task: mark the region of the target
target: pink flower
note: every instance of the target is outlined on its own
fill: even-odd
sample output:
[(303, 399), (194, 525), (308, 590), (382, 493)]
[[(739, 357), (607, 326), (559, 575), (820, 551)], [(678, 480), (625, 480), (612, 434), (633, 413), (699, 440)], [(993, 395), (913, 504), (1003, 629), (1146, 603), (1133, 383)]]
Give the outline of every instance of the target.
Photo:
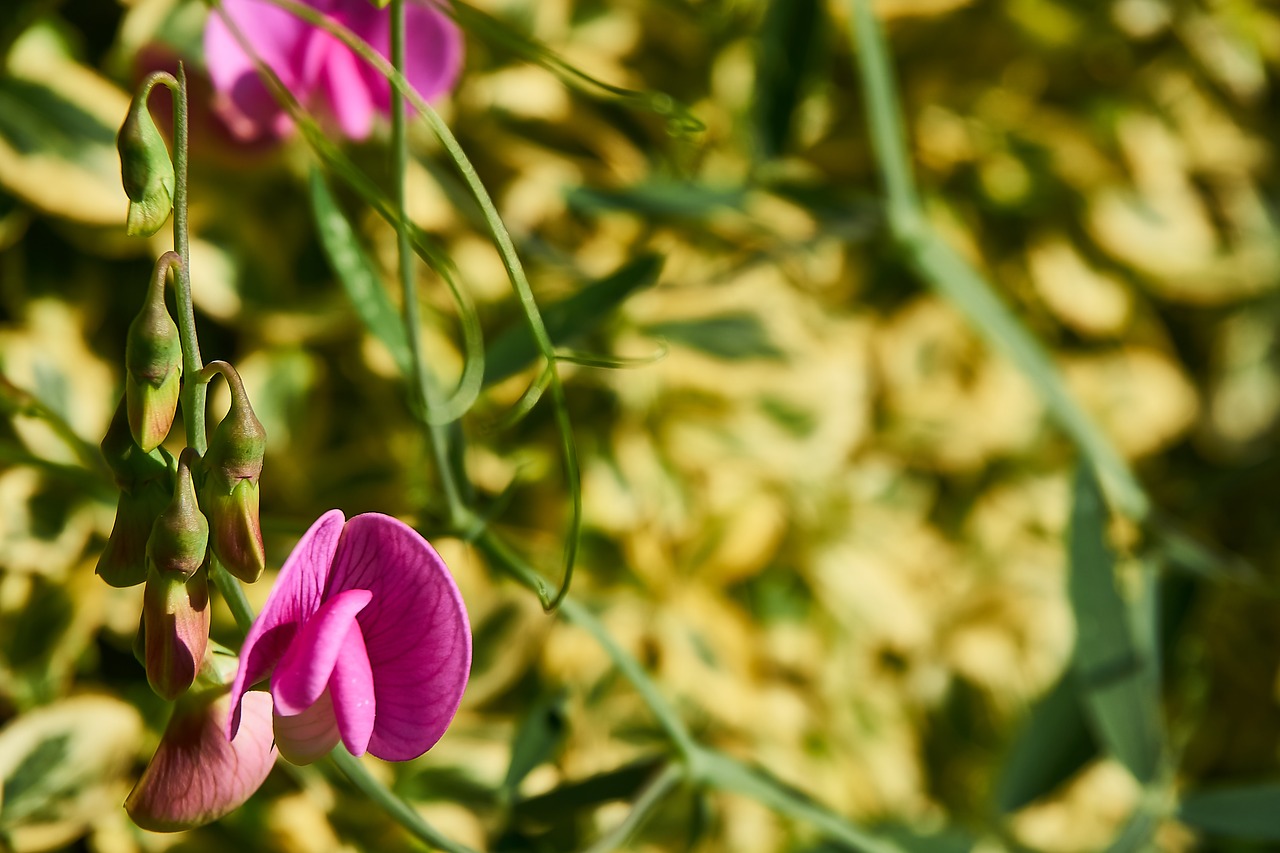
[(275, 762), (276, 752), (272, 745), (271, 702), (265, 694), (246, 695), (242, 710), (243, 721), (233, 741), (225, 735), (229, 706), (226, 684), (216, 688), (188, 691), (178, 701), (155, 754), (124, 804), (128, 814), (139, 827), (163, 833), (193, 828), (229, 814), (245, 802), (263, 783)]
[(394, 518), (374, 513), (358, 515), (346, 522), (340, 510), (327, 512), (305, 533), (285, 563), (264, 608), (247, 635), (231, 692), (232, 710), (227, 733), (233, 738), (240, 723), (240, 706), (248, 687), (270, 676), (276, 743), (282, 756), (295, 763), (307, 763), (327, 754), (340, 740), (354, 756), (367, 752), (387, 760), (409, 760), (422, 754), (438, 741), (456, 713), (470, 671), (471, 635), (464, 603), (442, 559), (416, 531)]
[[(305, 107), (335, 121), (342, 134), (354, 139), (365, 139), (372, 129), (375, 112), (390, 114), (390, 87), (386, 80), (332, 35), (263, 0), (222, 0), (222, 7), (267, 67), (273, 70)], [(216, 10), (210, 14), (204, 35), (205, 60), (217, 97), (217, 108), (235, 136), (247, 141), (269, 136), (281, 137), (291, 130), (292, 122), (256, 72), (254, 64)], [(449, 17), (422, 0), (410, 0), (406, 5), (406, 77), (419, 94), (429, 99), (449, 90), (459, 74), (463, 52), (462, 37)], [(389, 56), (390, 10), (377, 8), (368, 0), (303, 0), (307, 4), (347, 27), (384, 55)]]

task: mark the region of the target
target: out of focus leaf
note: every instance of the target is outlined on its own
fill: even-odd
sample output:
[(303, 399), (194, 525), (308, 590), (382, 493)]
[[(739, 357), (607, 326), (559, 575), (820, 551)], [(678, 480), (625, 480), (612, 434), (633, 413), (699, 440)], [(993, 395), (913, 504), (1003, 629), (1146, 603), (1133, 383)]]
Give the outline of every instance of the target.
[(0, 774), (4, 788), (4, 808), (0, 815), (0, 828), (16, 848), (24, 848), (23, 837), (39, 838), (46, 849), (69, 842), (88, 829), (92, 822), (118, 808), (127, 784), (125, 776), (137, 755), (142, 726), (138, 712), (122, 701), (103, 696), (80, 696), (45, 706), (19, 716), (0, 731)]
[(1107, 514), (1100, 491), (1087, 466), (1078, 468), (1068, 539), (1070, 568), (1069, 595), (1078, 628), (1073, 665), (1089, 720), (1100, 743), (1142, 783), (1152, 779), (1157, 769), (1162, 749), (1162, 727), (1157, 696), (1146, 668), (1154, 664), (1149, 655), (1143, 655), (1134, 639), (1131, 623), (1115, 583), (1113, 558), (1105, 541)]
[(407, 376), (412, 375), (412, 361), (404, 327), (398, 311), (381, 283), (379, 273), (364, 250), (345, 216), (338, 206), (320, 170), (312, 169), (310, 181), (312, 210), (324, 252), (357, 314), (369, 332), (386, 346), (402, 373)]
[(630, 763), (614, 770), (562, 785), (548, 792), (519, 801), (515, 806), (516, 815), (525, 817), (544, 818), (569, 813), (596, 806), (602, 803), (630, 798), (647, 782), (664, 762), (663, 758), (655, 756)]
[(544, 762), (553, 758), (563, 744), (568, 728), (567, 703), (567, 692), (559, 691), (534, 704), (522, 721), (513, 738), (510, 762), (502, 786), (505, 796), (512, 797), (522, 781), (530, 772)]
[(567, 200), (571, 208), (584, 212), (625, 211), (649, 217), (702, 220), (729, 209), (736, 209), (742, 206), (746, 195), (745, 190), (716, 188), (692, 183), (652, 181), (648, 183), (621, 190), (607, 190), (587, 188), (575, 188), (568, 193)]
[(773, 344), (758, 316), (750, 312), (724, 314), (697, 319), (665, 321), (648, 325), (643, 329), (647, 334), (681, 344), (718, 358), (731, 361), (757, 358), (778, 361), (785, 360), (785, 354)]
[(1054, 789), (1073, 775), (1097, 754), (1098, 747), (1090, 732), (1078, 688), (1072, 674), (1068, 671), (1032, 710), (1029, 718), (1006, 759), (996, 787), (996, 801), (1001, 811), (1006, 813), (1016, 811)]
[(0, 185), (35, 208), (77, 222), (99, 226), (115, 226), (124, 224), (127, 202), (120, 178), (114, 135), (127, 110), (128, 97), (113, 84), (63, 55), (56, 36), (43, 26), (29, 28), (14, 45), (9, 58), (10, 74), (0, 77)]
[(771, 0), (761, 23), (757, 69), (754, 124), (760, 152), (767, 159), (785, 153), (791, 134), (793, 118), (809, 71), (813, 68), (818, 35), (824, 24), (824, 6), (815, 0)]
[[(598, 328), (605, 318), (633, 293), (656, 282), (663, 265), (663, 259), (655, 254), (645, 254), (631, 261), (610, 275), (589, 284), (577, 293), (542, 309), (543, 321), (554, 346), (563, 346)], [(484, 382), (486, 386), (499, 382), (530, 365), (538, 354), (532, 334), (524, 322), (519, 322), (497, 336), (486, 352)]]
[(1192, 792), (1182, 797), (1177, 816), (1182, 821), (1208, 833), (1224, 837), (1258, 841), (1280, 841), (1280, 783), (1229, 787)]

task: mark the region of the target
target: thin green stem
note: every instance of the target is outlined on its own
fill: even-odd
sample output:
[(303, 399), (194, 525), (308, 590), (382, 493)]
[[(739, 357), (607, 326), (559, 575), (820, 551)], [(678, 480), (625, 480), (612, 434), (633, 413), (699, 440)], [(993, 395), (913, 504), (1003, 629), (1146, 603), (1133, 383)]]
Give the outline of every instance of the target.
[(330, 758), (355, 786), (373, 802), (382, 808), (399, 824), (425, 843), (448, 853), (476, 853), (473, 849), (447, 838), (428, 823), (411, 807), (372, 776), (359, 760), (350, 754), (343, 746), (339, 745), (330, 754)]
[(1001, 352), (1028, 377), (1054, 421), (1088, 458), (1120, 510), (1142, 522), (1151, 511), (1150, 499), (1130, 468), (1103, 431), (1075, 401), (1046, 349), (1000, 298), (992, 284), (959, 255), (928, 225), (912, 174), (907, 140), (886, 41), (870, 0), (846, 0), (873, 148), (887, 197), (888, 221), (893, 236), (921, 277), (964, 313), (973, 327), (993, 349)]
[[(467, 514), (448, 456), (449, 433), (447, 425), (434, 423), (430, 413), (437, 408), (435, 380), (425, 363), (422, 340), (421, 315), (413, 267), (415, 255), (410, 244), (410, 228), (406, 200), (406, 179), (409, 162), (409, 152), (405, 100), (397, 93), (392, 99), (391, 113), (394, 191), (397, 239), (398, 274), (402, 292), (403, 314), (412, 367), (411, 383), (415, 386), (418, 404), (424, 408), (430, 446), (447, 502), (450, 524), (455, 527), (461, 526)], [(390, 5), (391, 27), (391, 64), (398, 74), (405, 66), (405, 19), (404, 0), (392, 0)]]
[(675, 764), (669, 764), (644, 787), (637, 797), (631, 809), (623, 820), (589, 847), (584, 853), (609, 853), (621, 849), (652, 812), (681, 780), (685, 772), (684, 768)]

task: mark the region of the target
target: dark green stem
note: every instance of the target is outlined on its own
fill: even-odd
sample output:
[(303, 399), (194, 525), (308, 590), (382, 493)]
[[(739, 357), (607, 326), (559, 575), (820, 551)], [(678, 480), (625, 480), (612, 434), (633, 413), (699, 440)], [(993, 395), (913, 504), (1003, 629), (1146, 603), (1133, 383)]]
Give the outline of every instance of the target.
[[(449, 461), (449, 430), (447, 424), (434, 424), (430, 414), (437, 406), (435, 380), (425, 362), (422, 343), (421, 316), (413, 267), (415, 255), (412, 249), (406, 199), (406, 178), (409, 162), (409, 151), (405, 99), (393, 90), (391, 110), (394, 189), (393, 195), (396, 212), (398, 274), (401, 287), (404, 319), (413, 373), (409, 378), (416, 396), (426, 415), (423, 419), (429, 432), (429, 442), (446, 500), (450, 527), (463, 528), (468, 524), (469, 514), (464, 504)], [(404, 0), (392, 0), (390, 5), (391, 25), (391, 62), (394, 69), (401, 74), (405, 66), (405, 25)]]

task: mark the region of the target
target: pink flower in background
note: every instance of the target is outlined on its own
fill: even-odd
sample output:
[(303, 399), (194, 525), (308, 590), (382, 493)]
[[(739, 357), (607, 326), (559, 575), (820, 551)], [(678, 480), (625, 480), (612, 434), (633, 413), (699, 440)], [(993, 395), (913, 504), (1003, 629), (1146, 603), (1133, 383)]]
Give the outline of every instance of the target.
[[(305, 107), (333, 121), (344, 136), (362, 140), (370, 134), (376, 113), (390, 114), (390, 87), (384, 78), (332, 35), (263, 0), (222, 0), (222, 7), (258, 55)], [(257, 73), (253, 63), (217, 10), (210, 14), (204, 35), (205, 62), (217, 96), (217, 108), (233, 134), (243, 140), (286, 135), (293, 124)], [(410, 0), (406, 5), (406, 77), (419, 94), (429, 99), (449, 90), (456, 80), (462, 63), (463, 46), (460, 32), (447, 16), (422, 0)], [(389, 56), (390, 32), (389, 9), (377, 9), (369, 0), (305, 0), (306, 4), (350, 29), (385, 56)]]
[(353, 755), (368, 753), (387, 760), (411, 760), (436, 744), (456, 713), (470, 671), (471, 633), (463, 601), (444, 562), (416, 531), (394, 518), (372, 512), (345, 521), (340, 510), (326, 513), (305, 533), (286, 562), (264, 608), (247, 635), (231, 692), (232, 710), (227, 736), (234, 737), (240, 723), (240, 707), (247, 688), (270, 675), (276, 744), (282, 756), (295, 763), (307, 763), (327, 754), (340, 740)]

